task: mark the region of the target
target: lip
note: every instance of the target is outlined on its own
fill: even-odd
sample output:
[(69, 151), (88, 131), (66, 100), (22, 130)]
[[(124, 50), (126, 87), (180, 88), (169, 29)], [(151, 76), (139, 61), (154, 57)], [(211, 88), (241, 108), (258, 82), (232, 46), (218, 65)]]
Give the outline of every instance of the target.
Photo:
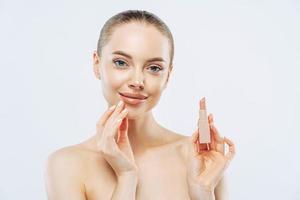
[(141, 94), (127, 93), (126, 92), (122, 93), (120, 92), (119, 94), (123, 96), (135, 99), (139, 99), (142, 100), (147, 98), (147, 96)]
[(148, 97), (147, 97), (143, 95), (137, 94), (123, 93), (119, 93), (119, 94), (121, 98), (125, 103), (133, 105), (137, 105), (141, 103), (145, 102)]

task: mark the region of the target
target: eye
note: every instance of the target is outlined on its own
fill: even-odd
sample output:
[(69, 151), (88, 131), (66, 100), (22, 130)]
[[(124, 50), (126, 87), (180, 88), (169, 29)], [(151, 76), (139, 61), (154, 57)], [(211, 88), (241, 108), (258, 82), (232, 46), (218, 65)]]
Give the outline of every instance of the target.
[(125, 61), (118, 59), (119, 60), (114, 60), (113, 62), (118, 68), (119, 66), (122, 67), (127, 66), (127, 63)]
[(163, 70), (162, 68), (155, 65), (153, 65), (149, 67), (151, 70), (151, 71), (156, 73)]

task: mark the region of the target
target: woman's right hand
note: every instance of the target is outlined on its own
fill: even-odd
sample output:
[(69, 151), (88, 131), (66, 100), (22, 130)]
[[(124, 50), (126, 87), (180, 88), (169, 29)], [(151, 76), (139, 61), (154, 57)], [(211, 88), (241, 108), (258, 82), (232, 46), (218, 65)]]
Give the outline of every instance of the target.
[(124, 106), (124, 102), (120, 101), (118, 105), (115, 105), (109, 108), (101, 117), (97, 125), (97, 131), (96, 135), (98, 151), (102, 154), (104, 158), (111, 166), (115, 172), (118, 177), (124, 175), (134, 173), (132, 174), (137, 174), (138, 169), (135, 163), (133, 152), (128, 138), (128, 118), (126, 118), (128, 111)]

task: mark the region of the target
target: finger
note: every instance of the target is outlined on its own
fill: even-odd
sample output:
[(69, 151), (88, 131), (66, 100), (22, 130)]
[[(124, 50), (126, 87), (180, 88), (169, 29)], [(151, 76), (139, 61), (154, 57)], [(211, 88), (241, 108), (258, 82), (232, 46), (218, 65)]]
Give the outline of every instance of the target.
[(209, 151), (211, 152), (207, 151), (205, 154), (207, 157), (208, 158), (212, 161), (217, 161), (218, 159), (218, 157), (217, 152), (213, 151)]
[(224, 156), (225, 144), (224, 140), (221, 136), (220, 138), (220, 135), (214, 124), (211, 124), (212, 140), (214, 142), (214, 146), (215, 150), (223, 154)]
[[(211, 143), (210, 141), (209, 146), (211, 150), (215, 150), (216, 144), (215, 146), (215, 142), (212, 135), (213, 135), (212, 131), (211, 130), (209, 131), (210, 133)], [(207, 118), (208, 118), (208, 122), (209, 128), (210, 129), (210, 126), (213, 122), (212, 114), (210, 113)]]
[[(128, 118), (124, 117), (126, 118), (123, 118), (122, 122), (119, 128), (120, 131), (126, 131), (128, 127)], [(124, 110), (126, 109), (124, 109), (122, 112), (124, 111), (125, 112)], [(128, 111), (127, 108), (126, 110)]]
[(104, 112), (104, 113), (101, 117), (97, 124), (97, 126), (102, 127), (103, 127), (106, 122), (113, 112), (116, 106), (117, 105), (114, 105), (112, 106)]
[(222, 143), (223, 142), (223, 138), (221, 137), (219, 132), (215, 125), (213, 124), (215, 123), (211, 123), (210, 126), (211, 131), (214, 133), (213, 136), (217, 143)]
[(128, 118), (126, 117), (124, 118), (123, 119), (119, 127), (119, 136), (118, 143), (123, 143), (127, 141), (128, 139)]
[(116, 121), (118, 119), (116, 119), (117, 117), (123, 109), (124, 107), (125, 106), (123, 101), (121, 101), (123, 100), (119, 101), (114, 110), (114, 111), (107, 121), (108, 123), (112, 123)]
[(212, 122), (210, 124), (210, 128), (213, 133), (213, 135), (212, 135), (216, 142), (216, 144), (220, 144), (224, 143), (223, 138), (224, 137), (221, 137), (219, 132), (214, 123), (214, 119), (212, 114), (211, 113), (211, 118)]
[(213, 123), (213, 114), (211, 112), (208, 116), (208, 120), (209, 124)]
[(120, 124), (121, 126), (122, 121), (126, 116), (128, 113), (128, 109), (126, 108), (124, 109), (123, 109), (112, 123), (109, 127), (110, 127), (111, 131), (109, 131), (107, 136), (110, 137), (115, 137), (116, 141), (118, 141), (119, 137), (118, 139), (119, 135), (118, 135)]
[(213, 116), (211, 112), (208, 116), (208, 121), (209, 125), (210, 133), (211, 142), (209, 144), (210, 150), (216, 150), (216, 143), (213, 137), (213, 131), (211, 129), (211, 125), (213, 122)]
[(195, 144), (197, 149), (197, 154), (200, 154), (201, 152), (199, 144), (199, 143), (198, 139)]
[(235, 146), (233, 142), (229, 139), (225, 137), (224, 136), (224, 140), (229, 146), (229, 152), (225, 155), (228, 161), (231, 161), (233, 158), (235, 154)]
[(197, 142), (198, 138), (198, 129), (196, 129), (189, 139), (191, 144), (193, 148), (192, 147), (193, 155), (197, 155), (200, 153), (198, 153), (199, 151)]
[(198, 133), (198, 127), (194, 132), (190, 138), (190, 140), (193, 144), (194, 143), (197, 141), (199, 134), (198, 135), (199, 131)]
[(217, 145), (216, 141), (213, 135), (214, 135), (214, 133), (211, 129), (211, 126), (210, 129), (210, 133), (211, 143), (210, 141), (209, 146), (211, 150), (215, 150), (216, 152), (217, 148), (216, 150)]
[(193, 155), (195, 156), (199, 154), (199, 151), (197, 141), (192, 144), (193, 148)]

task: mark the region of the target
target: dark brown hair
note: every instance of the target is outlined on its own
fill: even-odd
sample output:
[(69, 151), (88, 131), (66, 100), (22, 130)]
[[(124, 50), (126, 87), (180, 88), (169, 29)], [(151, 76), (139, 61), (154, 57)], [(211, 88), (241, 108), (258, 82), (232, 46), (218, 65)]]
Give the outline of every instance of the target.
[(119, 13), (113, 16), (109, 19), (108, 19), (104, 25), (101, 30), (100, 36), (98, 41), (97, 50), (98, 55), (101, 56), (101, 53), (103, 48), (107, 43), (109, 41), (110, 37), (113, 32), (114, 28), (120, 25), (132, 22), (138, 22), (145, 23), (151, 25), (155, 27), (164, 35), (169, 39), (170, 49), (170, 64), (171, 66), (173, 62), (174, 52), (174, 42), (172, 34), (167, 25), (158, 17), (154, 14), (146, 11), (138, 10), (128, 10)]

